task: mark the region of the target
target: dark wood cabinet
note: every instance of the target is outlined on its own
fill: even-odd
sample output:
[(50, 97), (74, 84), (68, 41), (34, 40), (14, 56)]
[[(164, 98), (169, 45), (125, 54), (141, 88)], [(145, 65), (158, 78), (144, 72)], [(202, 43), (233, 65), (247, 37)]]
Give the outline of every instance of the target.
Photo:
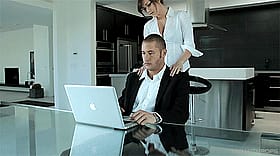
[(124, 13), (122, 14), (116, 14), (115, 18), (116, 24), (116, 30), (117, 28), (116, 35), (117, 37), (134, 39), (138, 39), (143, 36), (143, 28), (146, 21), (145, 22), (144, 18)]
[(96, 33), (96, 37), (98, 41), (114, 41), (115, 37), (114, 31), (115, 20), (114, 13), (112, 12), (108, 9), (103, 7), (97, 6), (96, 21), (96, 27), (97, 25)]
[(265, 106), (272, 107), (280, 107), (280, 73), (258, 73), (255, 78), (256, 87), (255, 106), (257, 108), (264, 108)]
[(131, 27), (130, 26), (129, 16), (124, 14), (116, 14), (115, 18), (116, 22), (116, 28), (118, 31), (116, 32), (116, 36), (121, 37), (128, 37), (130, 33), (131, 29), (130, 31)]
[(97, 17), (96, 22), (97, 28), (96, 32), (98, 42), (99, 41), (109, 41), (116, 42), (117, 37), (122, 38), (124, 38), (136, 40), (141, 43), (141, 42), (143, 38), (143, 29), (144, 25), (147, 20), (143, 19), (145, 18), (133, 15), (116, 10), (98, 5), (97, 6)]

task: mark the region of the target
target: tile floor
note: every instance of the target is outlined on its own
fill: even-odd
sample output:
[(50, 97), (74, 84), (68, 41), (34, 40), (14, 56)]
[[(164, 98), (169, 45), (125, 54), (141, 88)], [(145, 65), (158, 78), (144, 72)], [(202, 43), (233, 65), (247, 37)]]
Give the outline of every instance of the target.
[(280, 134), (280, 113), (270, 112), (259, 111), (255, 111), (256, 115), (255, 124), (252, 128), (251, 131), (271, 132), (278, 133)]

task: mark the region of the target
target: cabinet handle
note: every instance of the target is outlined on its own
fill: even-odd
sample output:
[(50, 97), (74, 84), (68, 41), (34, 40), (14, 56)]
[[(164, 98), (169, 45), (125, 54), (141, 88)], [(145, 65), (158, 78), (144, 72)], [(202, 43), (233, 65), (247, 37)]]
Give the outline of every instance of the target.
[(269, 102), (280, 102), (280, 100), (279, 100), (275, 99), (277, 100), (271, 99), (270, 98)]
[(268, 87), (271, 89), (280, 89), (280, 87)]
[(107, 28), (105, 32), (107, 33), (105, 33), (106, 37), (106, 41), (108, 41), (108, 31)]
[(104, 28), (102, 31), (102, 40), (106, 40), (106, 36), (105, 38), (106, 34), (106, 30)]
[(269, 78), (280, 78), (280, 76), (269, 76)]
[(130, 34), (128, 32), (128, 26), (129, 25), (125, 24), (125, 35), (126, 35)]

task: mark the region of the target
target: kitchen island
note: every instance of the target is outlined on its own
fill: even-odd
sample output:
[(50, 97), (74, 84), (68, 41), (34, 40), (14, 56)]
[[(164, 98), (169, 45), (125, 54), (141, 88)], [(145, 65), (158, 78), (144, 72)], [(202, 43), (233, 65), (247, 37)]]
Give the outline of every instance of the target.
[[(250, 130), (254, 115), (253, 109), (254, 101), (254, 89), (253, 84), (254, 72), (254, 68), (191, 68), (189, 72), (190, 75), (197, 76), (207, 79), (211, 82), (212, 88), (206, 93), (199, 95), (195, 96), (195, 115), (197, 118), (197, 125), (202, 126), (220, 128), (224, 128), (244, 130)], [(112, 84), (116, 89), (118, 97), (121, 95), (121, 91), (125, 85), (125, 81), (127, 74), (110, 74)]]

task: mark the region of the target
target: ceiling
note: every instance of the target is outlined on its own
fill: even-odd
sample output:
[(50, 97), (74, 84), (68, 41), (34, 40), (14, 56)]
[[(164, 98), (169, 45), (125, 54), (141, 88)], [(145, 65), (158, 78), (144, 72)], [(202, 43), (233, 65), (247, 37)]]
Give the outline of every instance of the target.
[(50, 9), (39, 7), (29, 5), (9, 0), (0, 0), (0, 32), (13, 30), (21, 28), (31, 27), (34, 24), (41, 25), (52, 26), (52, 10)]

